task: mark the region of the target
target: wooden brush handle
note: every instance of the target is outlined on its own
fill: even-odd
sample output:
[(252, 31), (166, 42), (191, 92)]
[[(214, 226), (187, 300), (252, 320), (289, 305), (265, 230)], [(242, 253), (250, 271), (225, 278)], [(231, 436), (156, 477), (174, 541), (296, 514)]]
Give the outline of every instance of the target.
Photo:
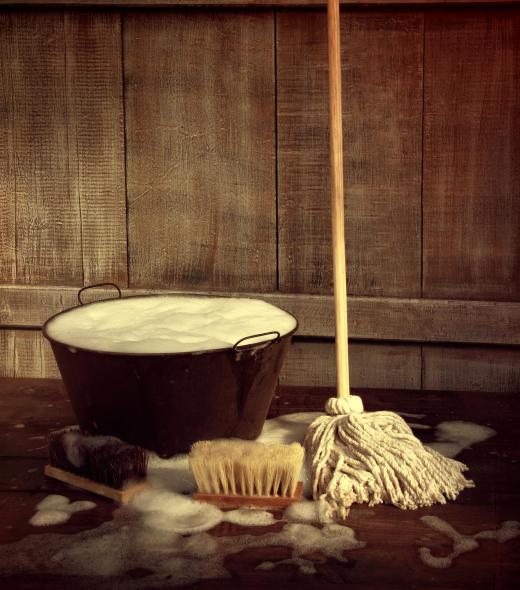
[(345, 398), (350, 395), (348, 349), (347, 298), (344, 217), (343, 158), (342, 123), (341, 72), (340, 45), (340, 21), (339, 0), (328, 0), (327, 13), (329, 80), (330, 159), (331, 169), (332, 223), (333, 269), (335, 313), (337, 385), (337, 398)]

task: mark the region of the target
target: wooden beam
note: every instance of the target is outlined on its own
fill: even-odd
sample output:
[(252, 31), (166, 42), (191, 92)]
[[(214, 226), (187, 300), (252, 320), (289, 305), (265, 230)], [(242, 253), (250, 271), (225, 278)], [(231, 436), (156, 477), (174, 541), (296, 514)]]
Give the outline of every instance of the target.
[[(421, 346), (417, 344), (400, 344), (355, 342), (349, 345), (351, 386), (355, 388), (421, 389)], [(280, 377), (280, 385), (295, 385), (336, 387), (335, 351), (333, 342), (304, 342), (296, 340), (292, 343)]]
[(422, 384), (424, 389), (429, 390), (462, 391), (494, 391), (518, 393), (520, 389), (520, 349), (477, 347), (439, 346), (423, 346), (422, 361)]
[[(408, 341), (413, 342), (436, 342), (520, 345), (520, 302), (502, 302), (432, 299), (365, 297), (351, 297), (349, 301), (349, 328), (352, 339)], [(77, 305), (77, 289), (73, 287), (2, 285), (0, 289), (0, 327), (39, 327), (52, 315), (60, 311)], [(295, 315), (299, 322), (298, 336), (330, 338), (334, 336), (333, 300), (331, 296), (318, 295), (268, 293), (229, 293), (232, 295), (262, 299), (280, 307)], [(84, 293), (97, 300), (114, 296), (114, 289), (100, 288)], [(123, 289), (124, 296), (154, 293), (158, 294), (175, 293), (175, 291), (155, 291), (143, 289)]]

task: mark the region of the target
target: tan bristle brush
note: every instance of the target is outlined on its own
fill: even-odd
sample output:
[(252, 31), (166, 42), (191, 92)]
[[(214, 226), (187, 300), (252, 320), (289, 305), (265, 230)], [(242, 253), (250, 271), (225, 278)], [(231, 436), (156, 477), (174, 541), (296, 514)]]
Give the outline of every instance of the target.
[(303, 483), (299, 481), (304, 455), (304, 449), (299, 443), (285, 444), (267, 444), (251, 441), (233, 440), (199, 441), (192, 446), (189, 456), (189, 463), (199, 491), (193, 495), (195, 499), (226, 507), (283, 508), (301, 499)]

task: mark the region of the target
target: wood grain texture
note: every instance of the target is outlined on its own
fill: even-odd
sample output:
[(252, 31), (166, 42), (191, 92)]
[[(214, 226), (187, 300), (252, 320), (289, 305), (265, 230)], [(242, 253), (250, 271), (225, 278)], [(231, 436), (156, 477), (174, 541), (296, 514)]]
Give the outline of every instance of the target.
[(424, 345), (423, 350), (423, 389), (454, 391), (496, 391), (520, 393), (520, 348), (460, 347), (442, 347)]
[(178, 12), (129, 13), (124, 20), (129, 228), (130, 285), (144, 287), (210, 288), (218, 290), (270, 290), (276, 287), (276, 228), (274, 96), (273, 13), (203, 12)]
[[(69, 166), (69, 139), (67, 125), (67, 101), (65, 85), (65, 54), (63, 12), (12, 12), (3, 13), (0, 40), (0, 58), (7, 86), (4, 90), (6, 117), (1, 124), (7, 126), (9, 138), (9, 173), (13, 175), (10, 181), (12, 192), (1, 192), (2, 210), (12, 210), (14, 201), (16, 225), (16, 281), (22, 283), (59, 284), (82, 284), (80, 218), (78, 198), (71, 177)], [(11, 269), (6, 276), (1, 276), (0, 281), (12, 280), (12, 229), (6, 259)]]
[(40, 330), (15, 330), (14, 335), (14, 377), (19, 377), (56, 378), (60, 376), (51, 348), (47, 340), (42, 335)]
[(335, 321), (336, 371), (337, 394), (338, 398), (347, 398), (350, 394), (347, 304), (347, 286), (345, 241), (345, 219), (343, 157), (342, 102), (340, 28), (340, 8), (338, 0), (329, 0), (327, 7), (327, 35), (328, 57), (329, 86), (329, 109), (330, 181), (332, 225), (333, 281)]
[[(365, 343), (351, 343), (349, 347), (351, 387), (359, 388), (418, 389), (421, 385), (421, 347), (417, 345), (408, 345)], [(280, 377), (280, 385), (295, 385), (335, 387), (336, 383), (334, 342), (307, 342), (295, 341), (291, 346)]]
[[(381, 13), (357, 12), (342, 15), (341, 21), (345, 159), (347, 270), (349, 294), (412, 296), (420, 294), (420, 214), (422, 83), (422, 16), (417, 13)], [(277, 18), (277, 68), (279, 171), (279, 233), (280, 289), (286, 292), (329, 292), (331, 283), (331, 258), (328, 153), (326, 39), (325, 19), (320, 12), (279, 12)]]
[(66, 57), (66, 82), (68, 105), (67, 119), (69, 134), (70, 179), (75, 182), (80, 201), (83, 275), (85, 285), (108, 280), (127, 285), (125, 169), (121, 47), (121, 27), (119, 13), (70, 11), (65, 13)]
[(15, 331), (13, 330), (0, 329), (0, 377), (14, 377), (14, 369)]
[(126, 263), (125, 191), (121, 47), (120, 21), (118, 14), (50, 11), (7, 11), (0, 14), (0, 71), (3, 79), (0, 100), (3, 116), (0, 126), (0, 252), (0, 282), (81, 285), (85, 279), (88, 283), (112, 279), (127, 284)]
[(520, 296), (520, 145), (518, 138), (520, 122), (520, 10), (426, 13), (425, 46), (425, 131), (424, 156), (424, 295), (428, 297), (456, 297), (474, 299), (518, 300)]
[(11, 20), (8, 12), (0, 12), (0, 47), (4, 55), (0, 59), (0, 282), (15, 282), (17, 273), (16, 268), (16, 202), (14, 197), (16, 190), (15, 176), (14, 115), (14, 93), (11, 66)]
[(0, 329), (0, 376), (5, 377), (30, 378), (55, 378), (60, 376), (52, 351), (48, 342), (42, 335), (40, 330), (6, 330)]
[[(421, 342), (457, 342), (520, 345), (520, 302), (502, 302), (359, 297), (349, 297), (349, 329), (351, 338), (378, 340), (397, 340)], [(37, 287), (17, 286), (0, 286), (0, 326), (33, 328), (40, 327), (52, 314), (77, 305), (77, 289), (69, 287)], [(299, 321), (298, 336), (334, 337), (334, 320), (332, 296), (248, 292), (228, 294), (263, 299), (292, 313)], [(140, 295), (150, 293), (176, 293), (170, 290), (122, 289), (123, 296)], [(103, 288), (91, 291), (92, 300), (100, 300), (115, 296), (113, 289)]]

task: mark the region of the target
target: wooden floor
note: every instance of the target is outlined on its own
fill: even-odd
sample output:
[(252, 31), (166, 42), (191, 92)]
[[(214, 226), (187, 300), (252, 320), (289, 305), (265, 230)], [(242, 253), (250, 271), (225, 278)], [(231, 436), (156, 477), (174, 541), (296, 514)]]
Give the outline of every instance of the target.
[[(422, 588), (486, 590), (516, 588), (520, 583), (520, 538), (501, 543), (491, 540), (482, 540), (478, 548), (455, 559), (449, 569), (435, 569), (422, 564), (418, 554), (419, 546), (430, 547), (434, 555), (447, 555), (453, 546), (450, 539), (426, 526), (419, 518), (424, 515), (435, 515), (448, 522), (460, 533), (471, 535), (481, 530), (497, 528), (504, 520), (520, 520), (520, 395), (367, 390), (362, 393), (367, 411), (385, 409), (426, 415), (420, 422), (433, 426), (445, 420), (463, 420), (489, 426), (497, 431), (497, 435), (462, 452), (457, 458), (468, 464), (477, 488), (465, 491), (455, 503), (416, 511), (402, 511), (391, 506), (353, 507), (348, 523), (355, 531), (358, 539), (366, 542), (366, 547), (348, 553), (349, 560), (346, 564), (316, 553), (309, 557), (315, 561), (317, 573), (312, 576), (301, 574), (294, 565), (283, 565), (271, 571), (254, 570), (260, 562), (288, 557), (288, 550), (280, 547), (247, 549), (226, 559), (225, 566), (232, 578), (198, 582), (193, 588), (233, 588), (237, 587), (304, 588), (315, 589), (341, 587), (370, 589), (381, 588)], [(29, 535), (42, 533), (42, 529), (29, 524), (35, 505), (49, 493), (62, 493), (73, 499), (88, 499), (89, 495), (69, 488), (64, 484), (45, 479), (42, 472), (46, 459), (46, 436), (49, 431), (75, 422), (61, 382), (54, 380), (26, 380), (0, 379), (0, 544), (11, 543)], [(321, 388), (281, 388), (273, 404), (272, 414), (321, 409), (330, 391)], [(0, 571), (0, 588), (44, 588), (95, 587), (100, 580), (80, 580), (45, 574), (6, 577)], [(96, 527), (110, 519), (115, 505), (96, 497), (96, 509), (74, 514), (68, 523), (52, 527), (53, 532), (70, 534), (74, 544), (74, 533)], [(211, 532), (216, 536), (262, 532), (224, 523)], [(427, 441), (432, 439), (433, 429), (423, 429), (416, 432)], [(129, 576), (113, 580), (113, 587), (124, 588)]]

